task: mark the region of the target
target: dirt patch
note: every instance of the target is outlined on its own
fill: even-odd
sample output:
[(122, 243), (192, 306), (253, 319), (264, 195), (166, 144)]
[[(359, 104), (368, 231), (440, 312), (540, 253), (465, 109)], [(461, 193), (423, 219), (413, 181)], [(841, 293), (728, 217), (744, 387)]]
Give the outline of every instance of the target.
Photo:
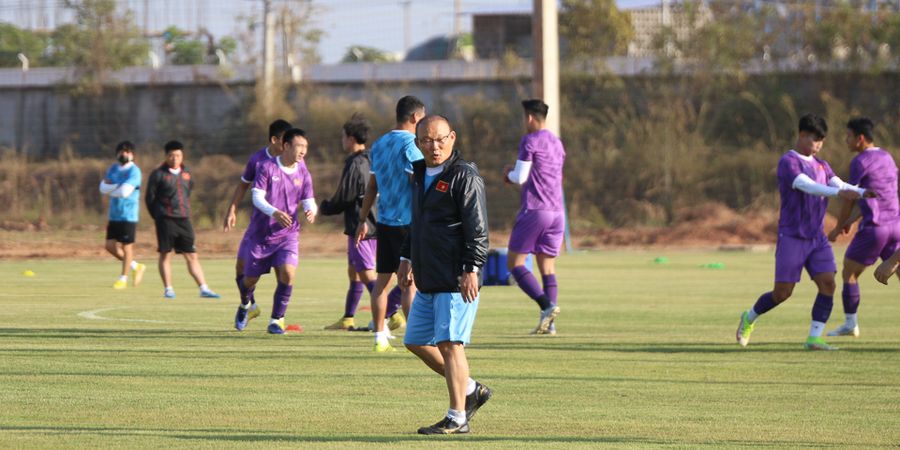
[[(668, 227), (640, 227), (598, 230), (587, 232), (574, 232), (572, 239), (575, 249), (591, 249), (611, 247), (682, 247), (736, 249), (771, 245), (776, 243), (778, 212), (765, 210), (743, 213), (738, 213), (720, 204), (704, 203), (678, 212), (676, 225)], [(5, 222), (0, 222), (0, 259), (65, 258), (110, 258), (104, 249), (105, 229), (95, 225), (83, 225), (64, 230), (53, 230), (43, 224)], [(337, 230), (319, 229), (312, 227), (301, 234), (301, 253), (305, 255), (340, 255), (346, 252), (346, 237)], [(223, 232), (217, 229), (197, 230), (197, 245), (202, 257), (219, 258), (234, 257), (242, 235), (241, 231)], [(139, 229), (135, 255), (145, 259), (156, 254), (154, 232), (151, 225), (143, 223)], [(491, 232), (491, 247), (505, 247), (508, 241), (508, 232)], [(830, 230), (835, 219), (826, 215), (826, 230)]]

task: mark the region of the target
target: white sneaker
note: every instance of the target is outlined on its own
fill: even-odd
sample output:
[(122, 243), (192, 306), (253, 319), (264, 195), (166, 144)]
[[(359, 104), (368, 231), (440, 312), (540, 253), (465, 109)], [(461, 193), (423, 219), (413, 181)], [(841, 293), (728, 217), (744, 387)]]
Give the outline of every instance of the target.
[(555, 321), (551, 321), (549, 326), (548, 329), (547, 334), (552, 335), (556, 335)]
[(537, 326), (530, 334), (549, 334), (550, 325), (558, 315), (561, 309), (557, 306), (551, 306), (551, 307), (541, 311), (539, 322)]
[(858, 337), (860, 333), (858, 325), (851, 327), (845, 323), (839, 327), (827, 333), (827, 336), (833, 337), (838, 336), (849, 336)]

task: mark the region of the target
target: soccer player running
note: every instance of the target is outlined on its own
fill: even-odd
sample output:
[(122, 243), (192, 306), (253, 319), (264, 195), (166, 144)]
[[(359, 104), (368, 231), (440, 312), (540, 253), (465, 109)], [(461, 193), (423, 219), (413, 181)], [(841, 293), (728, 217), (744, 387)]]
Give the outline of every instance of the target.
[[(411, 219), (412, 175), (412, 164), (424, 157), (415, 142), (416, 125), (425, 115), (425, 103), (413, 96), (405, 96), (398, 101), (396, 108), (396, 127), (373, 144), (370, 154), (371, 164), (371, 174), (358, 218), (359, 222), (356, 232), (356, 243), (361, 243), (368, 233), (366, 221), (377, 196), (377, 215), (376, 284), (371, 300), (375, 340), (373, 352), (391, 352), (396, 351), (389, 341), (390, 332), (384, 329), (387, 305), (387, 287), (392, 281), (400, 263), (400, 248), (408, 232)], [(401, 298), (403, 312), (407, 315), (415, 293), (415, 283), (409, 283), (403, 290)]]
[[(877, 198), (863, 198), (858, 201), (859, 209), (862, 218), (858, 230), (845, 254), (842, 273), (843, 282), (842, 295), (845, 323), (829, 332), (827, 336), (859, 336), (858, 311), (860, 300), (860, 291), (858, 280), (865, 268), (875, 263), (879, 257), (887, 261), (900, 246), (900, 206), (898, 202), (898, 168), (892, 156), (884, 150), (874, 145), (873, 122), (865, 116), (848, 120), (845, 142), (850, 151), (856, 153), (850, 164), (850, 174), (848, 182), (875, 194)], [(852, 201), (846, 200), (841, 203), (837, 226), (827, 235), (833, 243), (840, 234), (849, 232), (851, 225), (859, 216), (851, 217), (854, 210)]]
[(219, 294), (212, 291), (206, 283), (195, 245), (195, 235), (190, 218), (191, 211), (190, 194), (194, 184), (190, 170), (183, 164), (184, 154), (184, 147), (181, 142), (172, 140), (165, 144), (165, 162), (154, 170), (149, 177), (145, 199), (146, 205), (155, 222), (159, 256), (158, 267), (164, 287), (164, 297), (171, 299), (176, 297), (172, 282), (171, 263), (172, 250), (183, 255), (189, 272), (199, 287), (200, 296), (206, 298), (220, 298)]
[(827, 197), (839, 196), (845, 199), (854, 200), (872, 194), (844, 182), (835, 175), (828, 163), (818, 157), (826, 136), (828, 127), (826, 121), (817, 115), (807, 114), (799, 119), (799, 133), (794, 149), (784, 154), (778, 163), (777, 174), (781, 203), (776, 250), (775, 281), (773, 290), (760, 296), (754, 306), (742, 313), (735, 337), (741, 346), (747, 345), (758, 317), (766, 313), (789, 298), (805, 267), (818, 289), (812, 309), (812, 320), (808, 338), (805, 343), (805, 348), (811, 350), (835, 350), (821, 336), (832, 309), (835, 286), (834, 277), (836, 266), (831, 246), (823, 230), (823, 221), (827, 205)]
[(450, 400), (447, 415), (434, 425), (419, 428), (419, 434), (452, 434), (469, 432), (469, 422), (478, 410), (492, 395), (491, 390), (470, 378), (465, 346), (469, 343), (479, 301), (480, 273), (487, 256), (489, 238), (484, 182), (474, 164), (464, 160), (453, 150), (456, 135), (447, 119), (436, 114), (424, 118), (418, 126), (417, 141), (424, 154), (424, 161), (415, 161), (412, 203), (412, 223), (400, 253), (402, 257), (398, 274), (400, 285), (411, 287), (414, 279), (418, 290), (409, 315), (404, 344), (430, 368), (445, 378)]
[[(293, 126), (285, 120), (276, 119), (269, 126), (267, 146), (250, 156), (240, 180), (237, 184), (226, 214), (223, 226), (223, 231), (228, 231), (234, 228), (236, 223), (236, 211), (244, 196), (254, 180), (258, 163), (262, 161), (275, 158), (281, 154), (283, 150), (282, 138), (284, 133)], [(254, 293), (255, 288), (248, 288), (243, 284), (244, 272), (244, 262), (248, 256), (249, 247), (251, 244), (245, 229), (245, 233), (240, 243), (235, 266), (236, 282), (241, 300), (248, 298), (250, 306), (245, 321), (235, 323), (236, 329), (240, 330), (244, 328), (248, 321), (259, 316), (260, 312), (256, 304)]]
[[(318, 212), (324, 215), (344, 214), (344, 232), (347, 236), (348, 273), (350, 283), (345, 299), (344, 315), (336, 323), (323, 327), (327, 330), (347, 330), (355, 328), (354, 316), (365, 288), (371, 294), (375, 286), (376, 277), (375, 268), (376, 241), (375, 236), (375, 218), (371, 211), (367, 216), (367, 236), (357, 244), (355, 238), (355, 233), (359, 223), (359, 212), (362, 205), (370, 170), (369, 153), (365, 148), (371, 126), (362, 116), (356, 114), (343, 125), (341, 142), (343, 150), (348, 153), (337, 190), (331, 199), (322, 201)], [(396, 312), (400, 307), (400, 289), (396, 286), (389, 295), (386, 316), (390, 317), (389, 328), (394, 329), (405, 327), (405, 318)]]
[[(540, 309), (539, 322), (531, 334), (556, 334), (554, 320), (560, 312), (557, 302), (557, 283), (555, 273), (555, 263), (564, 235), (565, 219), (562, 190), (563, 167), (566, 154), (560, 139), (545, 127), (549, 107), (540, 99), (530, 99), (522, 102), (525, 126), (528, 133), (521, 140), (515, 166), (504, 168), (504, 182), (521, 185), (521, 205), (508, 244), (508, 267), (518, 286), (537, 303)], [(525, 265), (529, 252), (535, 255), (543, 283), (543, 289)]]
[[(309, 224), (315, 221), (317, 207), (315, 201), (311, 175), (302, 160), (309, 149), (305, 131), (293, 127), (283, 134), (283, 152), (275, 158), (264, 160), (258, 164), (251, 194), (254, 207), (245, 237), (249, 240), (248, 257), (244, 262), (244, 277), (243, 282), (247, 289), (253, 289), (261, 276), (275, 269), (277, 284), (273, 298), (273, 307), (267, 331), (271, 334), (285, 334), (284, 318), (292, 292), (298, 260), (298, 250), (300, 226), (299, 213), (301, 207)], [(249, 297), (242, 297), (235, 318), (236, 329), (241, 330), (246, 326), (251, 305)]]
[(100, 184), (99, 189), (102, 194), (110, 197), (105, 248), (109, 253), (122, 262), (120, 277), (113, 284), (114, 289), (126, 289), (129, 272), (133, 275), (133, 286), (138, 286), (142, 281), (146, 266), (134, 260), (134, 246), (137, 223), (139, 219), (139, 193), (142, 177), (140, 168), (133, 162), (135, 147), (130, 141), (123, 141), (116, 145), (117, 162), (110, 166)]

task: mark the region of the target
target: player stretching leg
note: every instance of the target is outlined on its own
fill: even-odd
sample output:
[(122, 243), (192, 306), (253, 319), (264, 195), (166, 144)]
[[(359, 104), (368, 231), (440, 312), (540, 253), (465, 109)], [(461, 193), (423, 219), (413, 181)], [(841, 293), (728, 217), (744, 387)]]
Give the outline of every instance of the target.
[(773, 290), (760, 296), (754, 306), (742, 313), (736, 333), (736, 339), (741, 346), (747, 346), (757, 318), (789, 298), (805, 267), (819, 290), (812, 309), (812, 322), (805, 348), (811, 350), (835, 350), (820, 337), (832, 310), (835, 285), (834, 277), (836, 266), (831, 246), (823, 230), (823, 221), (827, 205), (827, 197), (839, 196), (851, 200), (859, 198), (864, 191), (846, 183), (836, 176), (826, 161), (817, 156), (827, 134), (827, 125), (824, 119), (808, 113), (799, 120), (799, 133), (794, 150), (790, 150), (782, 156), (778, 164), (777, 173), (781, 202), (776, 253), (775, 281)]

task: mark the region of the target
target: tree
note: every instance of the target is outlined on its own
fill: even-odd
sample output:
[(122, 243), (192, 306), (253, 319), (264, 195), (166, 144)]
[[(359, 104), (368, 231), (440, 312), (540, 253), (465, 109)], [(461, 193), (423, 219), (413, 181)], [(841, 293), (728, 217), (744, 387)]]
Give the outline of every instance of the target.
[(52, 42), (48, 57), (52, 65), (74, 66), (79, 79), (76, 90), (80, 92), (100, 94), (108, 80), (110, 72), (126, 67), (144, 63), (148, 58), (149, 45), (145, 38), (140, 34), (130, 11), (118, 13), (115, 0), (65, 0), (66, 7), (72, 9), (75, 15), (75, 23), (60, 26), (52, 32)]
[(0, 23), (0, 67), (21, 67), (21, 61), (17, 58), (20, 52), (30, 59), (30, 66), (38, 66), (43, 65), (43, 58), (50, 41), (49, 34), (23, 29), (8, 23)]
[(202, 29), (195, 35), (174, 26), (170, 26), (163, 32), (164, 46), (168, 62), (175, 65), (216, 64), (220, 62), (217, 50), (228, 56), (234, 53), (237, 45), (235, 40), (230, 37), (225, 37), (216, 42), (213, 36), (206, 30)]
[(355, 45), (348, 48), (346, 53), (340, 62), (345, 63), (372, 62), (390, 62), (396, 60), (393, 56), (387, 52), (373, 47), (359, 45)]
[(629, 13), (618, 9), (614, 0), (563, 0), (560, 11), (559, 20), (560, 35), (566, 40), (568, 50), (573, 57), (590, 57), (622, 55), (627, 52), (628, 45), (634, 37), (634, 30)]

